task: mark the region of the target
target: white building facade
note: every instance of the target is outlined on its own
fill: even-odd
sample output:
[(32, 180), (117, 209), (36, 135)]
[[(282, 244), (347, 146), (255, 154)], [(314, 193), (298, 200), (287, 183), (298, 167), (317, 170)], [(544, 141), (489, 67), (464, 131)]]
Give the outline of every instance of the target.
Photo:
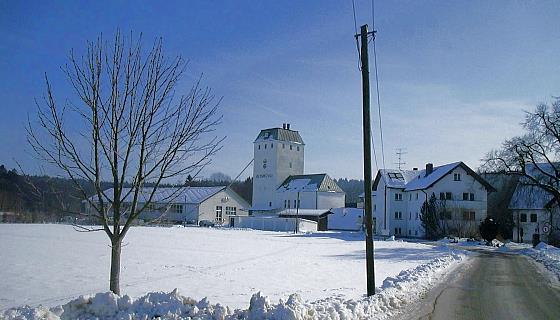
[(284, 124), (282, 128), (273, 128), (261, 130), (254, 143), (253, 190), (253, 201), (250, 214), (261, 215), (275, 215), (281, 210), (294, 208), (309, 209), (329, 209), (337, 207), (344, 207), (345, 201), (345, 192), (326, 174), (304, 174), (304, 152), (305, 145), (298, 131), (291, 130), (289, 124)]
[(301, 175), (304, 171), (304, 149), (305, 145), (300, 135), (297, 131), (290, 130), (289, 124), (284, 124), (282, 128), (273, 128), (261, 130), (254, 143), (253, 187), (252, 210), (257, 211), (268, 211), (280, 208), (281, 206), (276, 199), (276, 190), (290, 175)]
[(447, 213), (445, 223), (450, 234), (462, 236), (473, 236), (477, 234), (479, 225), (487, 215), (487, 192), (495, 191), (493, 187), (465, 164), (461, 161), (436, 167), (428, 163), (425, 170), (397, 170), (383, 169), (379, 170), (374, 181), (372, 198), (375, 223), (375, 233), (381, 235), (391, 235), (407, 237), (424, 237), (425, 233), (420, 218), (422, 206), (433, 194), (439, 202), (444, 204)]
[[(248, 216), (249, 203), (230, 188), (223, 186), (215, 187), (162, 187), (157, 189), (154, 194), (151, 201), (139, 216), (140, 220), (149, 222), (154, 220), (158, 223), (172, 223), (195, 224), (205, 223), (228, 226), (231, 222), (231, 218), (237, 216)], [(132, 194), (128, 188), (124, 188), (122, 193), (123, 195), (121, 202), (124, 209), (129, 208), (132, 201)], [(146, 188), (145, 192), (140, 193), (137, 208), (143, 208), (149, 198), (151, 190)], [(95, 211), (88, 202), (84, 200), (84, 209), (86, 214), (95, 214)], [(111, 199), (114, 190), (111, 188), (104, 191), (107, 199)], [(94, 202), (97, 202), (95, 196), (89, 198)], [(108, 210), (110, 216), (110, 207)]]

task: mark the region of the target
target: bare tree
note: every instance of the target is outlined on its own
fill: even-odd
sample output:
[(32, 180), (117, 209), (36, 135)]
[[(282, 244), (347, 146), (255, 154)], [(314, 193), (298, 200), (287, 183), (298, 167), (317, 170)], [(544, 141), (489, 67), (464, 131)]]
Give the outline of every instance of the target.
[(539, 104), (534, 111), (526, 111), (525, 119), (522, 124), (525, 134), (521, 136), (514, 137), (505, 141), (500, 149), (491, 151), (485, 156), (481, 170), (487, 172), (499, 172), (507, 174), (521, 176), (519, 183), (540, 188), (552, 197), (554, 203), (560, 207), (560, 98), (555, 97), (551, 104)]
[[(71, 50), (68, 63), (62, 68), (75, 95), (75, 102), (67, 97), (62, 104), (56, 99), (48, 78), (45, 74), (46, 92), (41, 103), (37, 102), (38, 112), (37, 123), (28, 122), (28, 141), (39, 157), (59, 168), (74, 184), (80, 191), (101, 227), (87, 229), (91, 231), (104, 231), (111, 240), (111, 255), (110, 290), (119, 295), (120, 261), (122, 242), (134, 221), (149, 205), (162, 182), (197, 174), (220, 148), (223, 139), (210, 134), (222, 120), (217, 111), (221, 99), (216, 99), (209, 88), (202, 87), (199, 79), (186, 95), (176, 96), (175, 91), (185, 71), (186, 63), (180, 56), (169, 58), (163, 55), (161, 38), (148, 50), (142, 49), (142, 36), (126, 39), (117, 32), (113, 41), (108, 43), (101, 36), (87, 44), (87, 53), (77, 57)], [(112, 185), (111, 194), (107, 194), (101, 187), (103, 181), (107, 181)], [(94, 195), (87, 194), (82, 181), (93, 185)]]

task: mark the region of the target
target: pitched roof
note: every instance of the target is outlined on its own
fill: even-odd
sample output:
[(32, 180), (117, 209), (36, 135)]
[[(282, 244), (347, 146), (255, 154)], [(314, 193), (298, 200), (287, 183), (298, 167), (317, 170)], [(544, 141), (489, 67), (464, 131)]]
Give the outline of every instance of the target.
[(509, 209), (525, 210), (532, 209), (544, 209), (550, 203), (553, 198), (554, 197), (543, 189), (537, 186), (518, 183), (518, 184), (508, 206)]
[(304, 145), (304, 143), (298, 131), (291, 130), (280, 128), (270, 128), (261, 130), (258, 136), (254, 142), (267, 141), (271, 140), (284, 141), (296, 143)]
[[(214, 187), (161, 187), (156, 190), (152, 199), (152, 202), (168, 202), (181, 203), (198, 204), (209, 198), (215, 194), (227, 188), (226, 186), (218, 186)], [(146, 188), (139, 194), (139, 202), (143, 202), (147, 201), (153, 188)], [(133, 197), (133, 193), (128, 194), (131, 189), (129, 188), (123, 188), (122, 195), (126, 195), (122, 201), (125, 202), (132, 202)], [(105, 189), (104, 193), (108, 198), (112, 198), (113, 188)], [(95, 200), (97, 196), (92, 196), (91, 198)]]
[(324, 174), (318, 174), (296, 175), (289, 176), (277, 189), (278, 192), (295, 192), (299, 191), (306, 192), (304, 191), (321, 192), (336, 192), (345, 193), (328, 175), (323, 173)]
[(426, 170), (397, 170), (383, 169), (379, 170), (374, 181), (373, 188), (375, 191), (380, 179), (383, 178), (388, 188), (401, 188), (405, 191), (423, 190), (429, 188), (457, 167), (461, 167), (470, 175), (480, 183), (489, 191), (496, 191), (488, 182), (462, 162), (461, 161), (434, 167), (432, 173), (426, 176)]

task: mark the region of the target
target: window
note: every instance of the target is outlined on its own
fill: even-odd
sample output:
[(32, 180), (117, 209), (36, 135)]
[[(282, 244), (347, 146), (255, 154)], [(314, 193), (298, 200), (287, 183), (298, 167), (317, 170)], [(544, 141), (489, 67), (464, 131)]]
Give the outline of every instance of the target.
[(289, 162), (289, 168), (292, 168), (292, 162)]
[(537, 222), (537, 214), (533, 213), (534, 214), (530, 214), (530, 221), (533, 222)]
[(394, 215), (396, 220), (402, 220), (402, 212), (400, 211), (395, 211), (395, 215)]
[(297, 151), (300, 151), (300, 149), (298, 145), (297, 147)]
[(475, 219), (475, 212), (473, 211), (464, 211), (463, 214), (463, 220), (474, 221)]
[(409, 201), (413, 200), (412, 199), (412, 194), (409, 194)]
[(440, 192), (439, 200), (440, 199), (441, 200), (445, 200), (445, 193), (444, 192)]
[(261, 147), (262, 146), (258, 145), (258, 150), (262, 149), (261, 148)]
[(290, 145), (290, 150), (292, 150), (292, 145)]
[(236, 215), (236, 207), (226, 207), (226, 215)]
[(289, 210), (290, 206), (291, 200), (287, 200), (287, 207)]
[(219, 223), (223, 222), (223, 217), (222, 206), (216, 206), (216, 216), (215, 221)]
[(285, 148), (285, 144), (283, 142), (282, 146), (283, 150)]
[(398, 228), (395, 228), (394, 234), (397, 235), (398, 233)]
[(452, 198), (452, 193), (450, 192), (446, 192), (445, 195), (445, 200), (451, 200)]
[(415, 235), (418, 235), (418, 230), (415, 230)]
[(395, 193), (395, 200), (398, 201), (402, 201), (402, 194), (400, 193)]
[(409, 220), (413, 220), (410, 218), (412, 217), (411, 212), (409, 212)]
[(474, 201), (474, 193), (470, 193), (470, 198), (469, 199), (470, 201)]
[(404, 180), (404, 179), (403, 175), (399, 172), (391, 172), (387, 174), (390, 179), (403, 180)]
[(454, 181), (461, 181), (461, 174), (459, 173), (454, 173)]
[(418, 193), (416, 193), (416, 200), (420, 199), (419, 198)]
[(523, 213), (521, 214), (520, 215), (520, 222), (527, 222), (527, 214)]
[(172, 204), (170, 207), (169, 211), (174, 213), (178, 213), (182, 214), (183, 212), (183, 205), (179, 204)]
[(267, 144), (264, 144), (264, 149), (267, 149)]
[(273, 144), (272, 142), (270, 148), (272, 149), (273, 148)]
[(287, 200), (284, 200), (284, 208), (287, 208)]
[(469, 198), (469, 194), (467, 193), (463, 193), (463, 201), (467, 201)]
[(269, 207), (273, 206), (272, 205), (272, 202), (269, 202)]
[(408, 230), (408, 234), (411, 235), (411, 230)]

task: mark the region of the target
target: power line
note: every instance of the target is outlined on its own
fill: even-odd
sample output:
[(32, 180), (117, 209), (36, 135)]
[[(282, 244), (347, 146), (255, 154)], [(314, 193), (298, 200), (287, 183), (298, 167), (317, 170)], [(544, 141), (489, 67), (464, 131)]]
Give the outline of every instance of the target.
[(376, 49), (376, 42), (375, 31), (376, 33), (375, 24), (375, 9), (374, 0), (372, 0), (372, 22), (373, 26), (372, 27), (374, 31), (373, 36), (373, 47), (374, 63), (375, 77), (376, 85), (377, 103), (378, 107), (379, 127), (381, 144), (382, 162), (384, 168), (386, 168), (385, 162), (384, 147), (383, 130), (382, 125), (381, 108), (380, 95), (379, 84), (378, 69)]
[(360, 51), (358, 38), (357, 23), (355, 5), (355, 0), (352, 0), (352, 4), (353, 16), (355, 33), (354, 34), (356, 43), (356, 47), (358, 54), (358, 68), (360, 72), (361, 70), (361, 55)]
[(250, 161), (242, 170), (231, 182), (227, 187), (229, 188), (236, 180), (237, 182), (237, 180), (249, 166), (253, 163), (254, 159), (254, 158), (250, 160)]

